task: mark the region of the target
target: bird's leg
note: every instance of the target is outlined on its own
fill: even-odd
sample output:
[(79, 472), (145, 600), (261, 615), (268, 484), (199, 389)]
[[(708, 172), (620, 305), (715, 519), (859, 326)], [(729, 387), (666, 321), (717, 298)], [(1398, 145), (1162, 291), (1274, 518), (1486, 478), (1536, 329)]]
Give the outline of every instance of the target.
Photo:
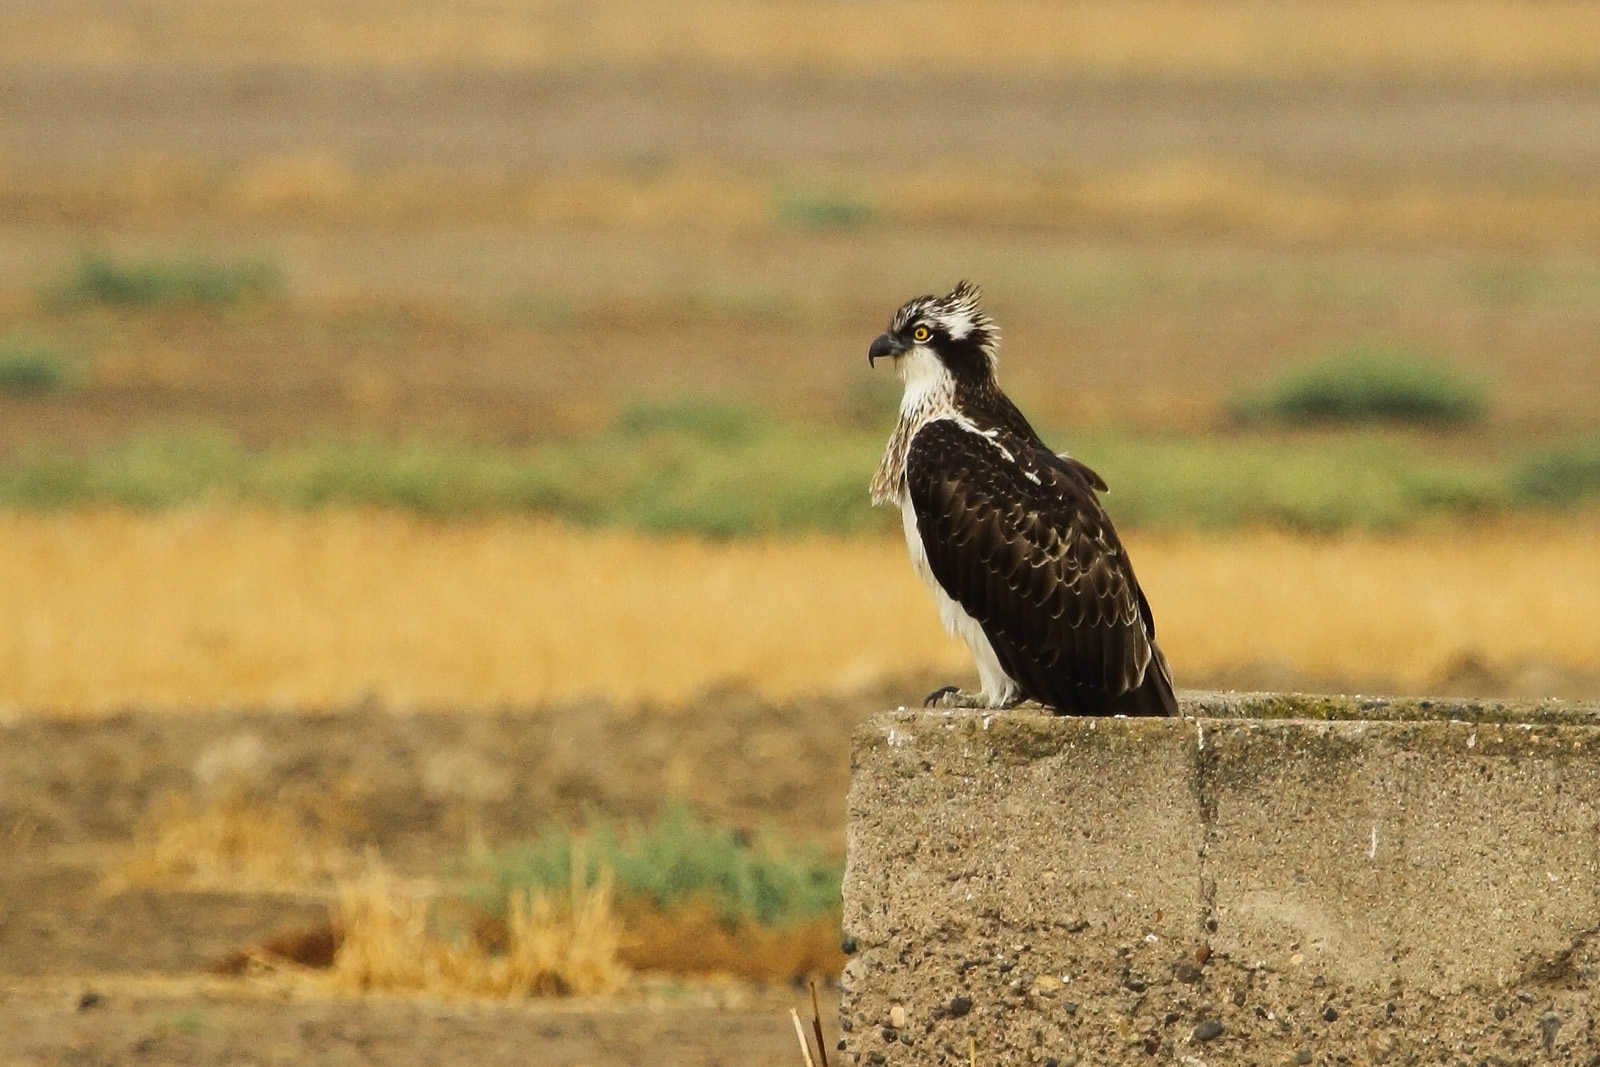
[(941, 708), (948, 709), (959, 708), (980, 709), (1003, 708), (1013, 706), (1017, 701), (996, 705), (985, 693), (965, 691), (954, 685), (946, 685), (928, 694), (923, 703), (923, 708)]

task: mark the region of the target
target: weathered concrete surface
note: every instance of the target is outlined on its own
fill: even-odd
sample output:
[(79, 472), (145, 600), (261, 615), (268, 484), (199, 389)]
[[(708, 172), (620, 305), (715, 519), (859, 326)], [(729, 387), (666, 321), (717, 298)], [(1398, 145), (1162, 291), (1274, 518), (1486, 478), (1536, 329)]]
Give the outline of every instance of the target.
[(855, 736), (844, 928), (858, 950), (846, 971), (841, 1020), (849, 1060), (876, 1064), (969, 1063), (969, 1039), (981, 1064), (1182, 1062), (1187, 1064), (1600, 1063), (1600, 706), (1401, 701), (1186, 693), (1184, 720), (1057, 719), (1037, 712), (893, 712), (871, 719)]

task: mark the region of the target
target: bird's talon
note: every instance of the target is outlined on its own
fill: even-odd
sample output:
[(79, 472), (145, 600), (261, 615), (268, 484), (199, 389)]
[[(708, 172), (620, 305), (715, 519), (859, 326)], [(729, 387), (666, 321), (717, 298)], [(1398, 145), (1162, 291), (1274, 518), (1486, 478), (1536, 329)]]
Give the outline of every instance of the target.
[(946, 685), (928, 694), (923, 703), (923, 708), (929, 708), (944, 705), (945, 698), (951, 695), (960, 693), (959, 687), (954, 685)]

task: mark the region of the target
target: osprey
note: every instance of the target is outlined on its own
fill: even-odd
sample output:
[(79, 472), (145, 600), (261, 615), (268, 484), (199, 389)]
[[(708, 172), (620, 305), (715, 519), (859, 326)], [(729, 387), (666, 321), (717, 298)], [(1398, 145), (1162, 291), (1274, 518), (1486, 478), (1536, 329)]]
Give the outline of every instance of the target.
[(946, 297), (921, 296), (903, 305), (868, 350), (869, 366), (882, 356), (892, 358), (906, 386), (897, 423), (871, 485), (873, 503), (898, 505), (913, 566), (935, 594), (946, 630), (965, 639), (976, 662), (982, 693), (969, 695), (949, 686), (930, 695), (927, 702), (1003, 708), (1028, 698), (1066, 715), (1175, 715), (1179, 713), (1166, 660), (1156, 643), (1153, 617), (1124, 549), (1095, 492), (1107, 486), (1089, 466), (1048, 448), (995, 381), (999, 330), (980, 308), (978, 288), (962, 281)]

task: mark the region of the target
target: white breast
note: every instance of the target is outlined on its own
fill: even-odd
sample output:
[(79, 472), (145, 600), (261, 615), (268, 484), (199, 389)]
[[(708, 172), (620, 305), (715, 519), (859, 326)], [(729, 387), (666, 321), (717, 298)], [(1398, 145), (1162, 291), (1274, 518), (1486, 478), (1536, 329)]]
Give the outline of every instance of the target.
[(917, 525), (917, 518), (908, 493), (902, 485), (898, 500), (906, 542), (914, 569), (931, 591), (938, 605), (941, 620), (947, 632), (962, 639), (972, 653), (979, 675), (983, 696), (991, 707), (1007, 706), (1016, 699), (1020, 688), (1003, 670), (991, 644), (978, 622), (941, 585), (929, 566), (927, 552)]

